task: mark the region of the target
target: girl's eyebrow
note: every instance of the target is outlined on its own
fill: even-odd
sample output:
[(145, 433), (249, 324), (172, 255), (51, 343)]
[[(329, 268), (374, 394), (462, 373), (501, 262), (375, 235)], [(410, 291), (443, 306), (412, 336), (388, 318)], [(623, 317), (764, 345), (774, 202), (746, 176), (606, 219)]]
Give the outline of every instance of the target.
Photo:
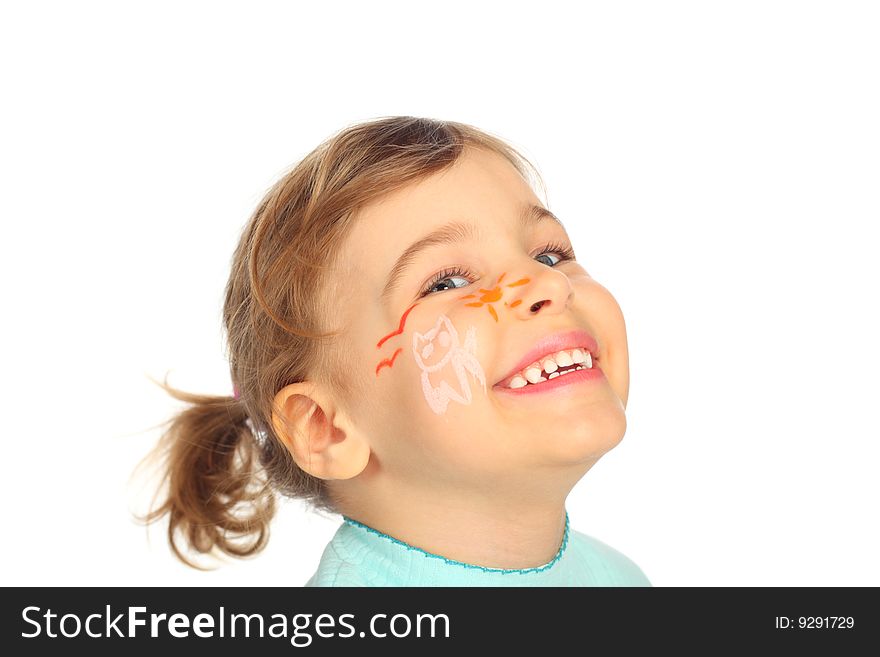
[[(391, 269), (380, 297), (383, 303), (387, 303), (390, 296), (397, 287), (405, 271), (410, 267), (421, 252), (435, 246), (460, 242), (475, 238), (477, 233), (477, 227), (472, 223), (455, 221), (445, 225), (431, 232), (413, 243), (403, 251)], [(562, 222), (548, 209), (535, 204), (526, 203), (519, 217), (520, 225), (525, 228), (548, 219), (554, 221), (562, 227)]]

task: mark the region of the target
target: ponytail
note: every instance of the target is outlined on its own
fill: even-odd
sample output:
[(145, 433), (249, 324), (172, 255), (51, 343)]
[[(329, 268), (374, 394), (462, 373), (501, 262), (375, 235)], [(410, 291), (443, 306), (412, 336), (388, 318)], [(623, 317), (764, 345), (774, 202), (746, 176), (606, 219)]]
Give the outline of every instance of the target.
[(191, 405), (170, 419), (157, 445), (145, 460), (162, 459), (164, 475), (161, 484), (168, 484), (166, 497), (162, 504), (136, 519), (145, 524), (152, 523), (169, 514), (168, 539), (173, 552), (183, 563), (200, 570), (207, 570), (190, 561), (184, 554), (179, 541), (182, 534), (184, 545), (204, 554), (214, 552), (214, 548), (236, 557), (250, 556), (262, 550), (269, 539), (269, 524), (275, 512), (275, 497), (259, 464), (259, 448), (243, 402), (231, 396), (208, 396), (188, 393), (157, 382), (171, 396)]

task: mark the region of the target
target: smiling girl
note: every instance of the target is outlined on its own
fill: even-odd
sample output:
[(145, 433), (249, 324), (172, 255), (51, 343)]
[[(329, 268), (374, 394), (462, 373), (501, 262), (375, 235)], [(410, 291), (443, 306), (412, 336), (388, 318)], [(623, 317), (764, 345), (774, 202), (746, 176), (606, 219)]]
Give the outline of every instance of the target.
[(629, 370), (625, 321), (616, 300), (575, 259), (574, 248), (561, 222), (536, 196), (529, 178), (535, 167), (504, 141), (466, 124), (406, 116), (382, 118), (348, 127), (321, 144), (271, 188), (248, 223), (235, 252), (223, 308), (235, 396), (195, 396), (163, 385), (172, 396), (192, 404), (173, 418), (156, 451), (167, 459), (168, 496), (146, 519), (149, 523), (169, 514), (169, 536), (174, 552), (188, 564), (181, 547), (245, 556), (264, 548), (277, 492), (343, 517), (307, 586), (651, 586), (638, 566), (617, 550), (570, 527), (565, 500), (576, 483), (625, 433)]

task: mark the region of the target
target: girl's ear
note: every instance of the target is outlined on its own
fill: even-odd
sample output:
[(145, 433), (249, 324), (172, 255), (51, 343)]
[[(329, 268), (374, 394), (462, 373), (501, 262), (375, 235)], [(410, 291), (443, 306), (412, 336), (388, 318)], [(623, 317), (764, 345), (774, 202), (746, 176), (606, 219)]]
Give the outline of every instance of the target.
[(365, 436), (358, 432), (343, 410), (320, 385), (309, 382), (289, 384), (275, 395), (272, 419), (274, 431), (302, 470), (320, 479), (349, 479), (361, 473), (367, 465), (370, 455), (370, 446)]

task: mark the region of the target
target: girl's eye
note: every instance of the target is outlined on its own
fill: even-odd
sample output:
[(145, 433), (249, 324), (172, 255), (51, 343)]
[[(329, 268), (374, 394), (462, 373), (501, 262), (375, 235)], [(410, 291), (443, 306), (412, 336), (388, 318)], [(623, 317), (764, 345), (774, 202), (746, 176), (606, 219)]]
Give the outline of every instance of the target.
[[(474, 278), (469, 270), (459, 267), (453, 267), (453, 268), (445, 270), (436, 275), (426, 286), (420, 294), (419, 298), (426, 296), (436, 291), (443, 291), (450, 288), (465, 287), (463, 286), (448, 285), (447, 281), (457, 278), (464, 278), (462, 279)], [(434, 290), (442, 285), (446, 288)]]
[[(421, 298), (435, 292), (445, 291), (447, 289), (456, 289), (463, 286), (450, 285), (446, 283), (454, 278), (473, 279), (474, 275), (467, 268), (459, 267), (454, 267), (445, 270), (434, 276), (422, 291), (418, 297)], [(562, 262), (575, 259), (575, 255), (572, 248), (558, 243), (549, 243), (544, 246), (535, 258), (539, 258), (551, 254), (556, 254), (558, 258), (555, 262), (543, 263), (552, 267)], [(434, 289), (441, 285), (446, 286), (441, 289)], [(466, 284), (471, 281), (468, 279)]]
[[(547, 254), (543, 253), (536, 256), (536, 259), (543, 257), (549, 257), (550, 254)], [(561, 261), (561, 258), (555, 262), (553, 262), (545, 263), (552, 267), (553, 266), (558, 262)]]

